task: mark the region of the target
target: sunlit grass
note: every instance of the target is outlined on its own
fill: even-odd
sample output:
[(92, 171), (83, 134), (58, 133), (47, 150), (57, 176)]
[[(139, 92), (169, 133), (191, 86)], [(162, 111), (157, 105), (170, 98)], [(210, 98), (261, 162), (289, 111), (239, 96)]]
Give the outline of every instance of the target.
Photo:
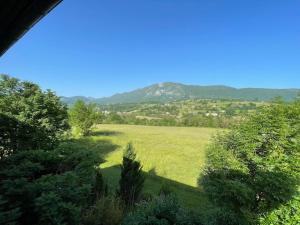
[(205, 162), (205, 147), (209, 142), (213, 134), (217, 133), (217, 129), (209, 128), (174, 127), (141, 126), (131, 125), (99, 125), (93, 130), (95, 131), (89, 139), (94, 141), (96, 148), (98, 143), (105, 143), (110, 142), (117, 147), (111, 151), (105, 151), (102, 156), (105, 161), (101, 166), (106, 181), (112, 186), (116, 186), (119, 178), (119, 166), (122, 161), (123, 150), (128, 142), (132, 142), (134, 146), (138, 158), (143, 166), (143, 171), (149, 174), (145, 185), (144, 192), (153, 194), (157, 193), (163, 183), (167, 183), (174, 192), (178, 194), (180, 199), (188, 205), (193, 206), (197, 205), (203, 198), (201, 191), (197, 184), (198, 179)]

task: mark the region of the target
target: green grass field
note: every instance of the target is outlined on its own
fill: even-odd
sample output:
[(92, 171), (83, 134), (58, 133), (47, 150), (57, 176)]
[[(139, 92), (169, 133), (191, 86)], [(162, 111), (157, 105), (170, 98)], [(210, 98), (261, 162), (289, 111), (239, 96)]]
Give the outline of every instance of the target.
[(90, 137), (79, 140), (93, 148), (100, 150), (101, 157), (106, 161), (101, 166), (105, 180), (112, 191), (117, 187), (120, 174), (119, 166), (122, 160), (123, 150), (128, 142), (132, 142), (134, 146), (138, 159), (140, 160), (147, 178), (145, 184), (144, 193), (154, 194), (158, 193), (162, 185), (167, 186), (176, 193), (180, 201), (187, 206), (194, 207), (198, 207), (206, 201), (200, 187), (198, 187), (197, 181), (200, 175), (205, 162), (205, 147), (209, 142), (213, 134), (217, 133), (218, 129), (206, 128), (177, 127), (140, 126), (132, 125), (98, 125)]

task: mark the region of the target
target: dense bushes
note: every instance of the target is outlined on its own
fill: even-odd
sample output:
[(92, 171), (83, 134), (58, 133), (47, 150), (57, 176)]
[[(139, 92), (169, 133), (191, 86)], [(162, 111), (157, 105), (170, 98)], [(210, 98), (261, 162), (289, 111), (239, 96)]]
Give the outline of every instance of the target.
[(200, 218), (193, 213), (182, 208), (173, 194), (168, 195), (160, 195), (149, 201), (145, 201), (138, 203), (135, 210), (127, 215), (121, 225), (201, 225)]
[[(262, 109), (254, 115), (246, 122), (227, 133), (223, 135), (218, 136), (215, 141), (210, 147), (208, 153), (208, 166), (201, 182), (205, 191), (216, 205), (215, 211), (212, 215), (216, 222), (213, 224), (257, 224), (261, 217), (268, 218), (265, 220), (277, 219), (282, 216), (294, 215), (295, 206), (291, 207), (291, 204), (297, 204), (298, 200), (294, 199), (298, 193), (300, 169), (300, 102), (293, 103), (278, 103)], [(290, 223), (286, 220), (280, 219), (280, 221), (285, 221), (285, 225)], [(277, 215), (283, 212), (287, 215)]]
[(0, 204), (1, 211), (0, 216), (2, 224), (7, 224), (11, 220), (23, 224), (79, 224), (81, 220), (81, 213), (86, 208), (94, 201), (94, 192), (99, 192), (102, 190), (96, 190), (96, 174), (95, 166), (99, 165), (100, 161), (97, 152), (86, 149), (80, 149), (69, 143), (65, 143), (58, 148), (51, 151), (37, 150), (39, 151), (24, 151), (11, 155), (0, 162), (0, 175), (1, 181), (0, 185), (2, 204)]
[(98, 199), (94, 205), (89, 208), (83, 216), (82, 221), (84, 225), (119, 225), (121, 222), (123, 218), (124, 214), (124, 209), (121, 201), (118, 199), (114, 197), (110, 196), (102, 196), (102, 197)]
[(38, 85), (28, 82), (22, 82), (17, 79), (5, 75), (1, 75), (0, 80), (0, 157), (1, 157), (14, 151), (22, 150), (45, 149), (53, 148), (58, 142), (59, 138), (65, 131), (68, 127), (67, 114), (67, 110), (65, 105), (61, 103), (59, 98), (52, 92), (48, 90), (44, 92), (40, 89)]
[(29, 149), (36, 149), (38, 144), (31, 139), (37, 135), (34, 134), (39, 133), (36, 128), (36, 130), (31, 126), (25, 123), (18, 120), (12, 116), (7, 115), (2, 113), (0, 113), (0, 158), (6, 157), (15, 151), (17, 151)]
[(81, 224), (82, 214), (89, 206), (93, 204), (102, 191), (103, 187), (102, 177), (97, 168), (101, 160), (97, 152), (79, 146), (71, 141), (59, 143), (60, 137), (68, 129), (67, 110), (56, 95), (49, 91), (43, 92), (37, 85), (27, 82), (23, 82), (7, 76), (1, 76), (0, 85), (0, 224)]
[(298, 225), (300, 222), (300, 196), (295, 196), (293, 199), (282, 205), (277, 209), (265, 215), (260, 218), (260, 223), (263, 225), (291, 225)]

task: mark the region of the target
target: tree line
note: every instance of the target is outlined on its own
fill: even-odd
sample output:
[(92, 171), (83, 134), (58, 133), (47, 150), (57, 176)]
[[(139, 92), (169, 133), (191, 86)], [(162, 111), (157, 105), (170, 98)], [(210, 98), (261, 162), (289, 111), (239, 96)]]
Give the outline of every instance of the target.
[(162, 126), (174, 126), (197, 127), (229, 128), (238, 123), (262, 105), (269, 103), (260, 102), (249, 102), (234, 100), (204, 100), (196, 99), (194, 100), (188, 100), (176, 101), (168, 103), (138, 103), (124, 104), (102, 105), (97, 105), (97, 109), (102, 112), (102, 122), (109, 124), (126, 124), (139, 125)]
[(229, 128), (233, 126), (233, 125), (242, 121), (244, 117), (234, 117), (222, 115), (221, 116), (205, 115), (199, 114), (201, 115), (186, 114), (179, 119), (174, 117), (150, 118), (144, 117), (142, 116), (138, 117), (134, 115), (120, 115), (114, 112), (113, 112), (108, 115), (103, 115), (102, 118), (101, 123), (110, 124), (123, 124), (136, 125), (159, 126), (167, 126), (190, 127), (200, 127), (223, 128)]

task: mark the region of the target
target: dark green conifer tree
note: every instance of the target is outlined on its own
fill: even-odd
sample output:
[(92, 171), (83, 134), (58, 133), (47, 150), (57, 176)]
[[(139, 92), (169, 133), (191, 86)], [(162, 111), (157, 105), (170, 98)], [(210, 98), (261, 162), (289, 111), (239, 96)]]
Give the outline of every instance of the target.
[(117, 192), (120, 197), (124, 203), (124, 204), (128, 206), (132, 206), (135, 202), (137, 202), (140, 196), (143, 186), (145, 178), (142, 173), (142, 167), (139, 161), (136, 160), (136, 155), (134, 152), (133, 144), (129, 143), (126, 148), (123, 157), (123, 162), (121, 166), (121, 177), (119, 183), (119, 189)]

